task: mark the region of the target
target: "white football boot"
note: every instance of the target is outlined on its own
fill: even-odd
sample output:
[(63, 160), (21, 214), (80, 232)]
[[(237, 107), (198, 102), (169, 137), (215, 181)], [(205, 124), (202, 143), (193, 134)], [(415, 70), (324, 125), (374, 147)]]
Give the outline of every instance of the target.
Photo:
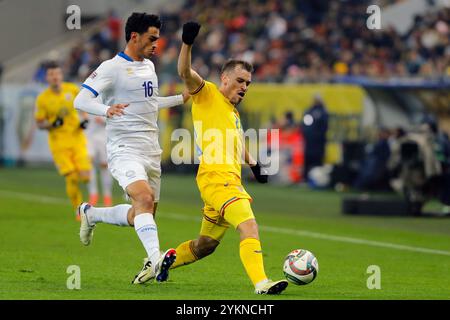
[(78, 207), (78, 214), (80, 218), (81, 223), (80, 224), (80, 232), (79, 234), (81, 243), (86, 246), (90, 244), (92, 240), (95, 227), (95, 224), (90, 224), (87, 215), (87, 210), (92, 207), (89, 203), (83, 202), (85, 203), (81, 203)]
[(148, 258), (144, 258), (144, 263), (143, 267), (139, 273), (135, 277), (132, 282), (132, 284), (142, 284), (156, 277), (156, 282), (163, 282), (167, 280), (170, 267), (175, 261), (176, 257), (176, 253), (175, 249), (170, 248), (166, 252), (162, 253), (154, 268), (151, 262)]
[(278, 294), (285, 290), (288, 285), (288, 281), (284, 280), (281, 280), (277, 281), (267, 280), (267, 281), (256, 286), (255, 291), (256, 294), (267, 294), (271, 295)]
[(132, 284), (142, 284), (146, 282), (155, 277), (155, 274), (153, 270), (151, 261), (147, 258), (145, 258), (143, 267), (139, 273), (135, 276), (132, 282)]

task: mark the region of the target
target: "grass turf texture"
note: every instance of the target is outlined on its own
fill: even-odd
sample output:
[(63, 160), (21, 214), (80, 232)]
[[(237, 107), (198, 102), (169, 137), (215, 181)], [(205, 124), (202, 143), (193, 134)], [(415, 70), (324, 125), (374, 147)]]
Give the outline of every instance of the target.
[[(295, 234), (296, 230), (446, 251), (450, 252), (450, 219), (345, 216), (340, 213), (341, 193), (312, 191), (302, 187), (278, 187), (267, 185), (247, 184), (246, 189), (254, 198), (253, 209), (260, 227), (266, 273), (273, 279), (281, 279), (283, 259), (292, 249), (303, 248), (312, 251), (318, 259), (320, 270), (314, 282), (306, 286), (289, 285), (281, 296), (258, 296), (253, 293), (253, 288), (239, 259), (239, 237), (231, 228), (214, 254), (194, 264), (171, 271), (170, 280), (164, 284), (130, 285), (132, 278), (140, 268), (145, 252), (132, 228), (98, 225), (93, 242), (89, 247), (81, 246), (78, 235), (79, 227), (65, 195), (64, 180), (52, 169), (0, 169), (0, 299), (244, 299), (261, 300), (284, 299), (450, 299), (450, 256), (379, 247)], [(180, 242), (196, 237), (200, 228), (201, 202), (193, 175), (181, 176), (165, 174), (163, 178), (161, 202), (158, 209), (157, 219), (161, 248), (176, 247)], [(69, 275), (66, 271), (71, 264), (81, 268), (81, 290), (68, 290), (65, 284)], [(381, 290), (369, 290), (366, 285), (369, 275), (366, 270), (371, 264), (381, 267)], [(115, 203), (123, 203), (121, 190), (115, 185)]]

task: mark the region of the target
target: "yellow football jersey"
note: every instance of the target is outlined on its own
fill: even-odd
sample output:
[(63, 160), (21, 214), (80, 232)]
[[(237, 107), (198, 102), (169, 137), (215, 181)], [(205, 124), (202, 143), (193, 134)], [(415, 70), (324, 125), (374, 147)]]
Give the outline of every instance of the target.
[(85, 142), (85, 137), (79, 126), (80, 124), (80, 119), (77, 111), (72, 104), (79, 91), (79, 89), (75, 84), (63, 82), (61, 91), (60, 93), (56, 93), (49, 88), (45, 89), (37, 98), (36, 103), (35, 120), (46, 120), (51, 123), (55, 121), (59, 117), (63, 118), (64, 122), (62, 126), (49, 131), (49, 145), (51, 150), (55, 150), (68, 145), (73, 145), (81, 142), (83, 145)]
[(193, 119), (196, 148), (196, 152), (200, 159), (200, 163), (198, 175), (210, 171), (231, 172), (241, 178), (241, 164), (244, 160), (243, 145), (243, 132), (239, 114), (236, 109), (229, 101), (219, 90), (216, 85), (205, 80), (202, 85), (192, 95), (192, 119)]

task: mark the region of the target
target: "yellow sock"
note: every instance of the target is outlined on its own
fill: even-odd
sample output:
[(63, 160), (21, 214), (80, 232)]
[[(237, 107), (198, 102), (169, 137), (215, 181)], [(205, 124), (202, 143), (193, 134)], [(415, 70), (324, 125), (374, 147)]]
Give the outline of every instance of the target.
[(171, 268), (174, 268), (192, 263), (198, 260), (191, 247), (192, 245), (192, 240), (190, 240), (180, 244), (176, 249), (177, 254), (175, 262), (172, 264)]
[(253, 284), (254, 285), (266, 279), (267, 279), (264, 269), (262, 253), (260, 241), (254, 238), (246, 238), (240, 242), (240, 257), (245, 269)]
[(79, 182), (78, 175), (75, 171), (74, 173), (71, 173), (66, 176), (66, 192), (70, 200), (73, 207), (76, 208), (82, 201), (82, 195), (81, 191), (79, 187)]

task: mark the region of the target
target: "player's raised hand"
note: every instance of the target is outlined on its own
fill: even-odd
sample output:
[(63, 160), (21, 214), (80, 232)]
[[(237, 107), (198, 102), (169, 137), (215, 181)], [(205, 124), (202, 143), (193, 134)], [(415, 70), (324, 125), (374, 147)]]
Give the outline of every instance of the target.
[(120, 116), (124, 114), (124, 109), (130, 105), (128, 104), (113, 104), (107, 111), (106, 116), (109, 118), (115, 115)]
[(199, 32), (201, 26), (199, 23), (191, 21), (184, 24), (183, 26), (182, 41), (186, 44), (188, 45), (192, 45)]

